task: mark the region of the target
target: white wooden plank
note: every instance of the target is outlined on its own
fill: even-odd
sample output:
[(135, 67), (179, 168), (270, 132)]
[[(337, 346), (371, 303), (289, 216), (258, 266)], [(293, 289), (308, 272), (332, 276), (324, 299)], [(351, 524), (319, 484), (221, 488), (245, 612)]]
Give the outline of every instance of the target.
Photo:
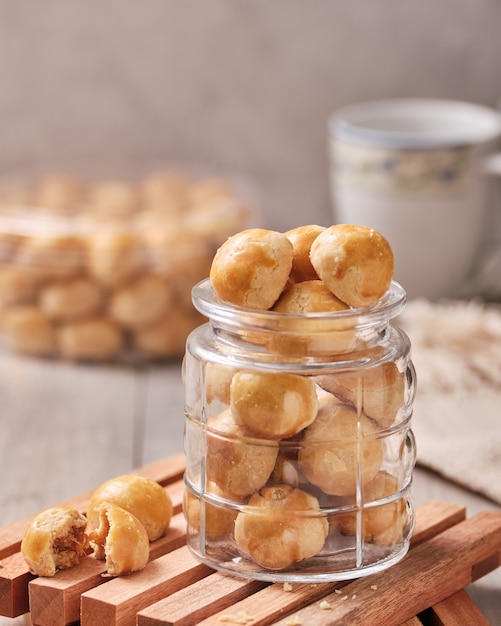
[(90, 488), (113, 476), (131, 470), (133, 462), (133, 452), (135, 375), (133, 371), (123, 368), (88, 366), (31, 359), (2, 354), (0, 358), (0, 493), (0, 524), (5, 524)]
[(160, 367), (149, 367), (145, 373), (146, 409), (144, 431), (144, 450), (141, 464), (145, 464), (165, 457), (183, 451), (184, 409), (184, 388), (182, 380), (182, 367), (180, 359)]

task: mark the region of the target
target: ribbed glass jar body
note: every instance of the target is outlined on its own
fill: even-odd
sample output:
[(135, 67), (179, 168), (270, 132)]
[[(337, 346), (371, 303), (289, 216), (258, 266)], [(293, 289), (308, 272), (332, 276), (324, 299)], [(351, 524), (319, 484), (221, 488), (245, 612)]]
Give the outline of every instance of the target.
[(415, 443), (411, 428), (412, 406), (415, 393), (415, 376), (408, 337), (391, 321), (405, 306), (405, 292), (396, 282), (376, 305), (334, 313), (291, 314), (245, 309), (217, 301), (207, 279), (193, 289), (193, 302), (209, 320), (189, 336), (183, 366), (185, 390), (185, 446), (186, 460), (184, 509), (187, 522), (187, 544), (196, 557), (216, 569), (249, 578), (271, 581), (312, 582), (348, 579), (379, 571), (400, 560), (407, 552), (415, 518), (410, 490), (415, 459)]

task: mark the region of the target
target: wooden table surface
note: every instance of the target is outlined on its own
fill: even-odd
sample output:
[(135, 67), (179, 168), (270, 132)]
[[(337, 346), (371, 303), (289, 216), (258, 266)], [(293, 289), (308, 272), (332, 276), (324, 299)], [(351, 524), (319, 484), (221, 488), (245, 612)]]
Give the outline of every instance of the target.
[[(4, 525), (91, 488), (110, 478), (140, 466), (182, 451), (184, 389), (182, 384), (180, 363), (134, 370), (120, 367), (87, 366), (37, 360), (0, 354), (0, 525)], [(500, 506), (444, 480), (438, 476), (419, 467), (415, 471), (413, 490), (416, 506), (432, 499), (466, 505), (469, 516), (483, 510), (501, 510)], [(466, 589), (493, 626), (501, 626), (501, 567)], [(0, 626), (24, 624), (24, 618), (10, 619), (0, 617)]]

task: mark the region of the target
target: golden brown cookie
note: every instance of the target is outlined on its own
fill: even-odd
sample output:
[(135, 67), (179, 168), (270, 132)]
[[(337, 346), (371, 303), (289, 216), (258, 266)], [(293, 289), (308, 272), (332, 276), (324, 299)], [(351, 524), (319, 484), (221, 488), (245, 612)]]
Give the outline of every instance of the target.
[(205, 371), (205, 391), (207, 403), (210, 404), (217, 400), (226, 405), (230, 406), (230, 387), (233, 376), (239, 369), (221, 364), (208, 362), (206, 366)]
[[(406, 500), (401, 497), (389, 502), (363, 509), (360, 513), (362, 517), (361, 525), (364, 541), (383, 546), (391, 546), (401, 540), (403, 535), (403, 529), (406, 519)], [(381, 471), (368, 483), (364, 487), (362, 493), (363, 500), (365, 505), (398, 494), (398, 482), (395, 477), (385, 471)], [(336, 514), (330, 517), (329, 522), (332, 529), (336, 529), (344, 535), (355, 535), (357, 530), (357, 512)]]
[(157, 220), (144, 232), (144, 238), (148, 248), (149, 257), (153, 271), (169, 281), (169, 285), (178, 289), (185, 287), (191, 299), (191, 290), (194, 285), (209, 275), (212, 260), (215, 250), (206, 240), (182, 225), (172, 227), (172, 217), (166, 226), (165, 218), (161, 221)]
[(304, 479), (299, 471), (297, 459), (299, 444), (293, 440), (292, 441), (280, 442), (279, 451), (274, 469), (270, 478), (269, 484), (286, 484), (296, 488)]
[(50, 356), (54, 354), (56, 350), (56, 331), (50, 320), (35, 306), (16, 306), (6, 311), (2, 317), (2, 339), (10, 350), (21, 353), (33, 356)]
[(6, 264), (0, 267), (0, 306), (4, 307), (8, 306), (34, 303), (38, 285), (39, 285), (39, 280), (36, 273), (27, 268), (20, 266)]
[(146, 270), (147, 262), (147, 255), (145, 247), (140, 238), (134, 233), (113, 229), (106, 229), (101, 232), (92, 234), (88, 241), (88, 258), (89, 270), (92, 276), (105, 286), (116, 287), (136, 277)]
[(240, 548), (245, 552), (257, 563), (264, 568), (282, 570), (302, 560), (315, 556), (322, 550), (328, 531), (328, 523), (326, 518), (321, 516), (318, 502), (315, 497), (299, 489), (286, 485), (278, 485), (264, 488), (260, 493), (252, 495), (244, 509), (238, 514), (235, 525), (235, 539)]
[(112, 319), (125, 327), (133, 329), (143, 328), (161, 319), (169, 310), (172, 304), (172, 293), (163, 279), (153, 274), (143, 274), (132, 282), (117, 290), (111, 295), (108, 309)]
[(343, 496), (354, 494), (357, 488), (357, 479), (363, 485), (370, 481), (380, 469), (383, 459), (383, 449), (381, 440), (377, 438), (378, 427), (364, 415), (359, 416), (353, 408), (339, 403), (336, 398), (331, 401), (322, 403), (318, 414), (313, 424), (304, 430), (302, 444), (298, 458), (299, 468), (308, 480), (328, 494)]
[(356, 408), (367, 416), (375, 420), (381, 428), (389, 428), (395, 420), (400, 409), (405, 405), (405, 374), (399, 370), (395, 362), (388, 362), (373, 367), (361, 368), (356, 372), (343, 372), (315, 377), (316, 383), (350, 405)]
[(98, 526), (100, 513), (97, 511), (103, 502), (110, 502), (132, 513), (145, 527), (149, 540), (153, 541), (164, 535), (168, 528), (172, 517), (173, 505), (171, 498), (163, 487), (155, 481), (149, 478), (134, 474), (127, 474), (108, 480), (95, 490), (89, 503), (87, 514), (89, 527), (92, 531)]
[(194, 493), (186, 489), (183, 498), (183, 509), (188, 524), (195, 532), (200, 532), (202, 528), (201, 523), (203, 517), (203, 531), (205, 535), (210, 538), (214, 538), (233, 533), (235, 521), (238, 511), (233, 505), (235, 501), (242, 502), (242, 498), (226, 494), (222, 491), (213, 483), (209, 482), (207, 486), (207, 493), (215, 499), (211, 501), (208, 497), (200, 498)]
[(96, 512), (98, 516), (98, 524), (89, 533), (90, 542), (94, 549), (96, 558), (105, 559), (108, 576), (122, 576), (143, 569), (149, 560), (149, 542), (147, 533), (144, 527), (138, 519), (128, 511), (110, 502), (102, 502)]
[(86, 264), (86, 251), (82, 238), (73, 235), (26, 237), (18, 248), (14, 259), (14, 263), (30, 268), (42, 279), (66, 278), (72, 276), (77, 276), (81, 274)]
[(41, 576), (54, 576), (57, 570), (66, 569), (78, 564), (91, 551), (85, 531), (87, 522), (86, 517), (73, 507), (67, 506), (56, 506), (43, 511), (36, 516), (29, 526), (21, 542), (21, 553), (31, 572)]
[(247, 496), (263, 487), (268, 480), (274, 468), (278, 452), (278, 441), (265, 441), (259, 442), (240, 426), (236, 424), (229, 410), (225, 410), (218, 417), (208, 421), (207, 440), (206, 471), (208, 480), (215, 483), (221, 491), (239, 496)]
[(72, 320), (96, 314), (100, 308), (103, 298), (102, 290), (95, 282), (83, 277), (81, 277), (62, 282), (55, 282), (46, 286), (40, 290), (38, 301), (40, 309), (49, 319), (56, 320)]
[(323, 312), (329, 312), (345, 310), (349, 308), (347, 304), (338, 299), (325, 285), (322, 281), (318, 280), (307, 280), (289, 285), (272, 308), (272, 310), (280, 312), (298, 314), (302, 313)]
[(256, 228), (245, 230), (231, 237), (219, 248), (214, 257), (210, 272), (210, 278), (216, 295), (222, 300), (236, 305), (263, 310), (271, 308), (278, 298), (286, 285), (292, 265), (293, 251), (292, 244), (284, 234), (269, 230)]
[(232, 413), (236, 422), (258, 437), (270, 439), (281, 439), (293, 436), (312, 423), (317, 414), (318, 404), (315, 385), (310, 378), (295, 374), (276, 372), (263, 372), (247, 370), (241, 370), (234, 375), (231, 384), (231, 393), (230, 404)]
[(124, 347), (124, 338), (122, 330), (114, 323), (104, 318), (92, 318), (64, 324), (57, 330), (57, 345), (61, 357), (70, 360), (84, 360), (105, 361), (117, 357)]
[(318, 235), (325, 230), (325, 227), (314, 225), (309, 225), (299, 226), (284, 233), (291, 242), (293, 246), (293, 259), (290, 277), (290, 282), (298, 282), (318, 279), (318, 275), (311, 263), (310, 256), (311, 245)]
[(142, 327), (133, 332), (132, 339), (133, 346), (145, 355), (154, 359), (178, 357), (182, 356), (185, 351), (187, 336), (196, 328), (207, 320), (195, 310), (189, 312), (177, 309), (171, 309), (166, 315), (146, 327)]
[(363, 226), (344, 224), (338, 224), (325, 229), (314, 241), (311, 247), (310, 259), (319, 277), (336, 297), (352, 307), (360, 307), (377, 302), (387, 291), (393, 278), (394, 266), (393, 252), (388, 241), (375, 229)]

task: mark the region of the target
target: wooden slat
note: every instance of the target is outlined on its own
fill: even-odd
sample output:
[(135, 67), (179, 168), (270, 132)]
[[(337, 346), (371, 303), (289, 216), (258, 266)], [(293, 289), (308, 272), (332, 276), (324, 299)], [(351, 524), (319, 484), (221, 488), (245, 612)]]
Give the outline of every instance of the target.
[(177, 480), (179, 481), (170, 484), (165, 487), (165, 489), (169, 495), (173, 503), (173, 514), (181, 513), (182, 509), (182, 505), (185, 486), (183, 480)]
[(16, 617), (25, 613), (29, 610), (28, 589), (28, 583), (35, 577), (28, 570), (21, 554), (18, 552), (2, 560), (0, 570), (0, 615), (8, 617)]
[(464, 589), (462, 589), (448, 598), (436, 604), (425, 612), (426, 619), (425, 623), (431, 626), (489, 626), (489, 622)]
[(144, 569), (128, 576), (114, 578), (107, 583), (91, 590), (83, 594), (81, 600), (81, 626), (135, 626), (137, 613), (141, 610), (164, 597), (190, 585), (213, 572), (209, 567), (195, 560), (186, 546), (153, 561)]
[(414, 531), (411, 537), (411, 546), (416, 546), (422, 543), (453, 526), (466, 519), (466, 507), (456, 504), (430, 500), (419, 507), (416, 512), (416, 522)]
[[(293, 585), (290, 591), (286, 590), (283, 583), (276, 583), (249, 597), (199, 622), (200, 625), (207, 626), (214, 623), (219, 626), (226, 621), (239, 620), (245, 620), (245, 625), (270, 624), (285, 614), (300, 612), (302, 618), (302, 608), (311, 603), (318, 603), (329, 593), (336, 591), (342, 594), (342, 589), (348, 583), (342, 582), (335, 583), (301, 583)], [(312, 624), (316, 622), (305, 622)]]
[(104, 575), (106, 570), (104, 562), (91, 557), (86, 559), (76, 568), (61, 571), (53, 578), (40, 577), (31, 582), (34, 584), (29, 586), (29, 602), (32, 622), (38, 626), (55, 626), (71, 624), (80, 621), (80, 602), (81, 594), (88, 590), (106, 582)]
[(164, 487), (174, 482), (181, 480), (183, 476), (185, 468), (185, 455), (180, 453), (151, 463), (142, 467), (135, 469), (134, 472), (150, 478), (162, 484)]
[(137, 626), (191, 626), (210, 615), (231, 605), (265, 587), (267, 583), (227, 576), (220, 573), (215, 573), (175, 593), (151, 605), (138, 613)]
[[(331, 594), (324, 598), (331, 607), (322, 611), (317, 603), (302, 609), (302, 619), (317, 626), (340, 626), (344, 624), (370, 626), (397, 626), (403, 621), (417, 615), (429, 607), (459, 591), (472, 582), (472, 569), (475, 564), (486, 559), (489, 555), (501, 553), (501, 512), (486, 511), (460, 523), (413, 549), (405, 559), (388, 570), (374, 575), (367, 579), (359, 579), (347, 585), (342, 596)], [(280, 620), (276, 625), (286, 626), (288, 620)], [(207, 621), (204, 626), (218, 623)], [(249, 625), (261, 622), (250, 621)]]

